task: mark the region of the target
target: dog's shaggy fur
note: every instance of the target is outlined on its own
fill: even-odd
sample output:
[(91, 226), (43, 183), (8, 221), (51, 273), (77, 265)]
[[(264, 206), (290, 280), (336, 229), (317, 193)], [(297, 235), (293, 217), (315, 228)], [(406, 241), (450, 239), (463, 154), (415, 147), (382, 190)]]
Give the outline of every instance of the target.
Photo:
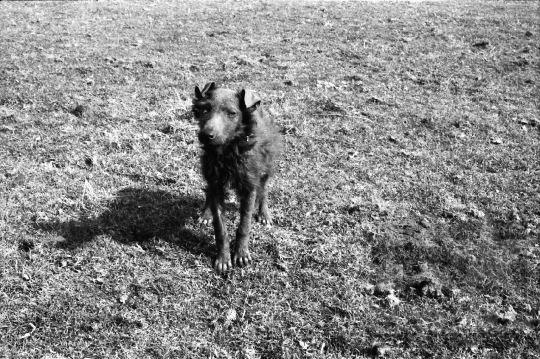
[[(252, 260), (249, 250), (249, 238), (251, 227), (251, 221), (255, 208), (258, 208), (257, 219), (263, 224), (270, 225), (272, 221), (268, 208), (267, 197), (268, 191), (267, 184), (274, 171), (273, 162), (280, 149), (280, 137), (275, 125), (262, 108), (261, 101), (256, 94), (248, 90), (234, 91), (218, 87), (213, 83), (209, 83), (201, 90), (196, 86), (193, 112), (200, 125), (199, 138), (203, 151), (201, 158), (202, 172), (207, 183), (206, 204), (199, 221), (206, 224), (213, 223), (218, 253), (212, 267), (220, 274), (232, 268), (233, 264), (241, 267), (249, 264)], [(224, 200), (228, 187), (236, 190), (240, 203), (240, 223), (236, 233), (236, 242), (234, 254), (231, 262), (229, 238), (224, 224), (225, 210)]]

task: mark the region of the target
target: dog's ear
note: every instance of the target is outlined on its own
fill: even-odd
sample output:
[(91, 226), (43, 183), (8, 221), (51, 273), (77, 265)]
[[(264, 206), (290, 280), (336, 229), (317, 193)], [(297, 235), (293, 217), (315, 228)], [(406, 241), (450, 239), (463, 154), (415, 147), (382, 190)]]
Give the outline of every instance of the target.
[(195, 88), (195, 95), (197, 99), (202, 99), (205, 95), (206, 93), (215, 89), (216, 87), (215, 83), (214, 82), (210, 82), (205, 85), (202, 91), (201, 91), (197, 85)]
[(260, 98), (253, 91), (247, 90), (242, 89), (240, 93), (240, 98), (242, 102), (241, 107), (245, 108), (248, 112), (252, 112), (256, 110), (260, 104), (261, 102)]

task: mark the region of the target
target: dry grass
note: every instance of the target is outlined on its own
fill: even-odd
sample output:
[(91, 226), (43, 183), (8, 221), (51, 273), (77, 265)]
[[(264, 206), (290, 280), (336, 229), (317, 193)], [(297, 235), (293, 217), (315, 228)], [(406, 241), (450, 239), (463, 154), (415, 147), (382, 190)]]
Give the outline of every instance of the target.
[[(298, 3), (253, 1), (101, 2), (2, 2), (0, 14), (0, 223), (0, 358), (171, 358), (186, 357), (239, 358), (448, 357), (474, 358), (539, 357), (540, 281), (539, 48), (538, 4), (532, 1), (466, 2), (309, 2)], [(272, 229), (254, 228), (254, 266), (219, 278), (209, 269), (214, 251), (211, 229), (198, 227), (193, 219), (203, 201), (195, 124), (189, 112), (193, 87), (212, 80), (234, 88), (246, 87), (259, 91), (284, 132), (286, 151), (271, 189), (270, 201), (277, 224)], [(235, 211), (230, 211), (231, 229), (237, 219)]]

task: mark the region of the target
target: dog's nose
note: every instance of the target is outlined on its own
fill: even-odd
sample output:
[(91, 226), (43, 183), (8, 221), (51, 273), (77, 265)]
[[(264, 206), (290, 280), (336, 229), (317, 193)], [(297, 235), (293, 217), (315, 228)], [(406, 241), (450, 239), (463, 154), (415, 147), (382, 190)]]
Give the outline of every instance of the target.
[(212, 131), (204, 130), (199, 133), (199, 138), (200, 142), (205, 143), (206, 143), (213, 140), (216, 136), (214, 132)]

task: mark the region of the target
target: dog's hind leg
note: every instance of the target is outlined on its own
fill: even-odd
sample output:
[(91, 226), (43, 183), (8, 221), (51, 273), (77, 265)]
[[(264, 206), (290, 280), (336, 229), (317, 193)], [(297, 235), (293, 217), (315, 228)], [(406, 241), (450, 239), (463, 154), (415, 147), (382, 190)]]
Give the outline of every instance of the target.
[(249, 250), (249, 244), (251, 225), (251, 221), (255, 205), (256, 194), (254, 189), (248, 192), (240, 195), (240, 223), (236, 233), (236, 241), (235, 252), (233, 258), (233, 263), (237, 266), (241, 267), (249, 265), (252, 260)]
[(267, 182), (268, 184), (269, 175), (265, 174), (261, 178), (259, 190), (257, 192), (257, 199), (258, 213), (256, 218), (261, 224), (269, 226), (272, 224), (272, 218), (269, 211), (268, 206), (268, 189)]
[(215, 237), (218, 253), (213, 263), (213, 267), (215, 271), (221, 274), (232, 268), (232, 265), (230, 251), (230, 245), (228, 235), (224, 221), (225, 215), (224, 194), (221, 190), (216, 193), (209, 193), (207, 198), (210, 203), (210, 207), (212, 214)]
[(197, 222), (203, 225), (210, 225), (212, 222), (213, 218), (210, 199), (208, 194), (206, 194), (206, 197), (204, 206), (201, 213), (198, 218)]

